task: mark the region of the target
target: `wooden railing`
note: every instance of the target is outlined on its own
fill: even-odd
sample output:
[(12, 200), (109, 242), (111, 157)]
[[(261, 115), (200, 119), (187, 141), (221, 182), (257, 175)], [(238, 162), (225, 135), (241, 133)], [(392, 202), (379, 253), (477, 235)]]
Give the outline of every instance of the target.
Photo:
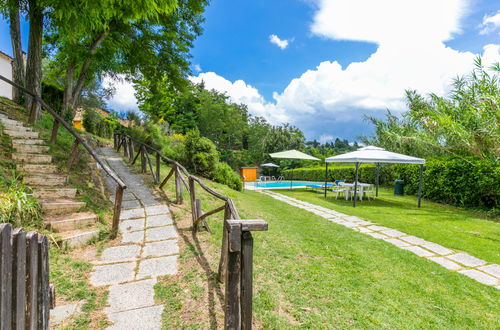
[(0, 329), (49, 329), (49, 310), (54, 307), (55, 300), (53, 286), (49, 284), (49, 243), (46, 236), (33, 231), (27, 233), (20, 228), (13, 230), (11, 224), (0, 224)]
[[(189, 193), (193, 227), (194, 232), (203, 227), (210, 230), (206, 222), (206, 218), (219, 212), (224, 212), (224, 222), (221, 254), (217, 278), (221, 282), (225, 282), (225, 329), (252, 329), (252, 314), (253, 242), (252, 231), (266, 231), (269, 225), (263, 220), (241, 220), (231, 198), (220, 194), (204, 184), (201, 179), (191, 174), (179, 163), (163, 155), (160, 151), (125, 134), (116, 132), (114, 136), (114, 147), (118, 151), (123, 148), (124, 157), (128, 158), (131, 164), (135, 164), (139, 159), (141, 170), (144, 174), (149, 171), (158, 186), (162, 189), (173, 176), (175, 185), (175, 204), (183, 204), (183, 194), (184, 188)], [(222, 201), (223, 205), (205, 213), (202, 209), (202, 202), (195, 192), (197, 185), (206, 192)], [(171, 167), (170, 172), (161, 181), (161, 164), (162, 160)]]
[(51, 107), (47, 104), (37, 95), (1, 75), (0, 74), (0, 79), (34, 98), (33, 105), (37, 102), (58, 122), (75, 138), (68, 161), (68, 168), (70, 169), (78, 163), (79, 153), (78, 146), (81, 144), (92, 157), (112, 179), (116, 182), (117, 186), (115, 193), (115, 198), (114, 211), (112, 225), (112, 238), (116, 237), (118, 230), (123, 193), (126, 188), (125, 184), (107, 164), (101, 160), (101, 159), (96, 153), (76, 131)]

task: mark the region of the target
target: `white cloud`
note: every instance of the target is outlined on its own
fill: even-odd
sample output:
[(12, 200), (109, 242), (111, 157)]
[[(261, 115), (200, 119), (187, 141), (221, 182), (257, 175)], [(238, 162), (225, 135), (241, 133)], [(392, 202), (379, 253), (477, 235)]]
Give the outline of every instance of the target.
[(486, 15), (484, 16), (482, 24), (480, 24), (479, 28), (481, 28), (479, 34), (484, 35), (491, 33), (500, 28), (500, 11), (498, 11), (497, 14), (493, 15)]
[(269, 37), (270, 42), (273, 44), (274, 44), (283, 50), (287, 48), (289, 44), (290, 40), (284, 39), (283, 40), (278, 37), (277, 35), (273, 34), (272, 33)]
[(334, 137), (332, 135), (324, 134), (320, 136), (319, 139), (318, 139), (321, 144), (323, 144), (327, 142), (333, 141), (334, 139)]
[(115, 91), (111, 99), (107, 103), (110, 108), (114, 110), (121, 111), (132, 111), (139, 112), (138, 104), (137, 100), (135, 96), (135, 90), (132, 83), (126, 80), (124, 75), (119, 75), (116, 79), (109, 76), (105, 75), (102, 80), (103, 87), (108, 88), (113, 88)]
[(194, 64), (193, 67), (194, 71), (198, 73), (202, 71), (202, 69), (200, 65), (198, 64)]

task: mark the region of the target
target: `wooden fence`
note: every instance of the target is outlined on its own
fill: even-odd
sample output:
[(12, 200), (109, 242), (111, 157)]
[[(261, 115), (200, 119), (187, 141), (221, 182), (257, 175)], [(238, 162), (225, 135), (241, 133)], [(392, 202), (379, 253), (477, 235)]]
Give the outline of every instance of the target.
[(126, 188), (125, 184), (107, 164), (103, 162), (99, 156), (73, 128), (70, 124), (69, 124), (50, 106), (46, 103), (37, 95), (32, 92), (8, 79), (1, 75), (0, 74), (0, 79), (27, 94), (33, 97), (32, 107), (35, 107), (38, 102), (54, 119), (54, 125), (61, 125), (75, 138), (68, 161), (68, 168), (70, 171), (72, 167), (77, 164), (80, 156), (81, 155), (78, 148), (80, 144), (111, 178), (116, 182), (117, 186), (115, 193), (115, 197), (114, 212), (113, 216), (111, 238), (116, 237), (118, 230), (123, 193)]
[[(173, 178), (176, 193), (175, 204), (183, 204), (183, 194), (184, 188), (189, 193), (193, 227), (196, 232), (201, 226), (209, 230), (206, 218), (219, 212), (224, 212), (224, 226), (220, 261), (218, 272), (218, 280), (225, 283), (225, 329), (252, 329), (252, 316), (253, 242), (252, 231), (266, 231), (268, 227), (267, 222), (263, 220), (241, 220), (232, 199), (220, 194), (204, 184), (202, 180), (192, 175), (179, 163), (166, 157), (154, 148), (134, 139), (123, 133), (114, 133), (114, 146), (117, 151), (123, 150), (124, 157), (128, 158), (131, 164), (135, 164), (139, 159), (143, 173), (150, 172), (155, 182), (162, 188)], [(197, 186), (222, 201), (223, 205), (206, 212), (202, 211), (202, 200), (197, 197), (196, 190)], [(170, 172), (161, 180), (161, 161), (168, 164), (171, 168)]]
[(54, 307), (55, 299), (53, 286), (49, 284), (49, 243), (46, 236), (33, 231), (26, 232), (19, 228), (12, 230), (12, 224), (0, 224), (0, 329), (49, 329), (49, 310)]

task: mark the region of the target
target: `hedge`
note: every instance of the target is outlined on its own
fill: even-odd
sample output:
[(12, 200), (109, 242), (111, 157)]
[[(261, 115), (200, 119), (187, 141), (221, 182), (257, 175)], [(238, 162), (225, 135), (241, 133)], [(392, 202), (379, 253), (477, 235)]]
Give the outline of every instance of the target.
[[(490, 162), (479, 160), (449, 159), (428, 159), (424, 166), (423, 179), (423, 197), (438, 202), (459, 206), (497, 209), (500, 198), (500, 162)], [(401, 179), (405, 181), (405, 192), (409, 194), (416, 194), (418, 190), (419, 178), (419, 165), (401, 164), (390, 165), (384, 164), (380, 166), (380, 185), (392, 185), (395, 179)], [(324, 167), (315, 167), (311, 168), (301, 168), (293, 170), (293, 178), (297, 180), (317, 181), (324, 182)], [(329, 169), (328, 182), (341, 179), (352, 182), (354, 181), (355, 169), (354, 165), (347, 166), (341, 165)], [(362, 164), (360, 168), (359, 180), (363, 182), (375, 183), (376, 167), (372, 164)], [(291, 176), (292, 170), (284, 170), (284, 175), (288, 180)]]

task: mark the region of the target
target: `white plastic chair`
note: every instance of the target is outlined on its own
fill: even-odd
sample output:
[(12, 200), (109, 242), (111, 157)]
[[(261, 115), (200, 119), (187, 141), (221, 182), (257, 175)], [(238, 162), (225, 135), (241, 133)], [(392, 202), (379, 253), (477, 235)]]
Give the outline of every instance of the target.
[(343, 192), (344, 194), (348, 194), (349, 190), (348, 188), (344, 187), (343, 188), (341, 184), (337, 185), (333, 185), (332, 188), (332, 192), (336, 193), (336, 199), (338, 199), (339, 194)]

